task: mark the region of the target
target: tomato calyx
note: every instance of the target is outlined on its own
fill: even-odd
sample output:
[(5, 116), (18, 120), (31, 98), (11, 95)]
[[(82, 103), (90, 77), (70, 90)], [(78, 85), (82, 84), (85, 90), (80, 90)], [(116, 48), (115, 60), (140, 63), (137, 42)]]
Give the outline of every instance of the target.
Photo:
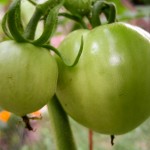
[[(21, 4), (21, 0), (15, 0), (17, 1), (13, 1), (10, 7), (6, 13), (3, 18), (2, 25), (3, 30), (7, 36), (11, 39), (13, 39), (18, 42), (25, 42), (30, 43), (37, 46), (46, 48), (46, 49), (54, 51), (64, 62), (66, 65), (72, 67), (76, 65), (79, 59), (82, 52), (83, 46), (83, 38), (81, 38), (81, 43), (80, 47), (79, 52), (73, 64), (67, 64), (57, 49), (52, 46), (48, 44), (46, 44), (47, 42), (51, 37), (56, 29), (58, 20), (58, 14), (59, 10), (63, 4), (63, 0), (59, 1), (58, 3), (54, 4), (53, 1), (46, 1), (46, 2), (42, 4), (38, 4), (34, 3), (33, 4), (36, 8), (34, 13), (30, 20), (25, 28), (23, 26), (21, 18), (21, 8), (20, 10)], [(43, 32), (39, 38), (37, 39), (35, 39), (35, 34), (38, 22), (42, 19), (43, 19), (44, 23), (44, 27)], [(76, 17), (76, 19), (80, 19), (78, 18)], [(82, 19), (78, 20), (81, 21), (81, 20)], [(51, 3), (51, 7), (50, 5)]]
[[(60, 2), (46, 1), (45, 3), (39, 4), (33, 3), (33, 4), (36, 8), (34, 13), (25, 28), (23, 26), (21, 18), (21, 0), (15, 0), (17, 1), (13, 1), (5, 15), (4, 15), (2, 23), (2, 27), (4, 32), (9, 38), (21, 43), (30, 43), (37, 46), (41, 47), (45, 47), (47, 49), (55, 51), (56, 54), (62, 58), (59, 53), (57, 49), (50, 45), (46, 44), (51, 37), (55, 31), (57, 27), (58, 18), (58, 14), (59, 10), (63, 4), (63, 0), (58, 1)], [(35, 34), (38, 22), (42, 20), (40, 19), (42, 19), (44, 23), (44, 27), (43, 32), (39, 38), (37, 39), (35, 39)], [(81, 42), (81, 50), (79, 50), (79, 55), (82, 50), (83, 44), (82, 39)], [(78, 55), (76, 60), (80, 59)], [(75, 63), (70, 66), (74, 66), (76, 62)], [(31, 3), (33, 2), (31, 1), (30, 1)]]
[[(56, 1), (55, 2), (51, 1), (47, 1), (41, 4), (37, 4), (30, 0), (28, 1), (30, 2), (36, 7), (35, 11), (33, 15), (25, 27), (23, 26), (21, 18), (21, 0), (15, 0), (17, 1), (13, 1), (10, 7), (6, 13), (3, 18), (2, 25), (2, 27), (6, 35), (11, 39), (13, 39), (18, 42), (25, 42), (30, 43), (37, 46), (44, 47), (53, 51), (59, 56), (61, 57), (64, 62), (67, 66), (75, 66), (77, 63), (79, 59), (82, 52), (83, 44), (83, 39), (81, 39), (81, 43), (79, 52), (73, 64), (67, 64), (56, 48), (48, 44), (46, 44), (53, 34), (56, 29), (58, 20), (58, 16), (63, 16), (71, 19), (79, 23), (82, 27), (87, 29), (88, 28), (87, 24), (84, 20), (82, 15), (77, 14), (77, 15), (73, 14), (63, 13), (59, 13), (59, 9), (61, 8), (64, 3), (64, 0)], [(94, 2), (91, 5), (91, 12), (87, 14), (86, 18), (87, 17), (92, 27), (93, 28), (102, 24), (101, 23), (99, 16), (102, 13), (104, 13), (109, 24), (115, 21), (116, 14), (116, 10), (114, 5), (113, 3), (109, 3), (104, 1), (102, 2), (98, 0), (98, 1)], [(43, 32), (39, 38), (35, 40), (35, 35), (37, 27), (38, 22), (41, 21), (42, 19), (44, 23), (44, 27)]]
[(7, 18), (8, 27), (11, 34), (14, 39), (19, 42), (24, 42), (26, 41), (24, 37), (22, 35), (23, 27), (20, 16), (20, 7), (21, 1), (19, 0), (14, 1), (12, 4), (11, 4), (8, 12), (7, 12), (8, 14), (6, 20)]
[(57, 20), (58, 15), (58, 11), (61, 5), (60, 3), (59, 5), (55, 7), (50, 11), (46, 17), (45, 22), (44, 30), (41, 36), (36, 40), (32, 42), (34, 45), (41, 45), (47, 42), (50, 37), (51, 37), (54, 32), (56, 28), (58, 19)]
[[(44, 3), (35, 5), (36, 8), (34, 13), (24, 30), (21, 18), (21, 0), (15, 0), (17, 1), (13, 1), (3, 18), (2, 25), (3, 30), (8, 37), (18, 42), (28, 42), (38, 46), (40, 46), (48, 41), (52, 35), (56, 28), (57, 24), (58, 16), (58, 12), (63, 3), (63, 0), (58, 3), (54, 3), (53, 1), (47, 1)], [(38, 22), (42, 20), (40, 19), (43, 19), (44, 25), (44, 29), (42, 34), (39, 38), (35, 40), (35, 34)]]

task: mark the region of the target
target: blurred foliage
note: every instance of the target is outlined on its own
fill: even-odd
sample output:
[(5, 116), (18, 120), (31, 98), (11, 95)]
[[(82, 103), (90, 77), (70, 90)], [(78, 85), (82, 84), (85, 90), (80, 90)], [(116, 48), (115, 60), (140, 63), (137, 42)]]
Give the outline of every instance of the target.
[[(40, 149), (47, 150), (55, 150), (55, 147), (53, 137), (53, 132), (51, 129), (51, 124), (49, 120), (49, 117), (47, 112), (42, 113), (43, 119), (41, 120), (31, 120), (32, 126), (33, 127), (35, 131), (28, 131), (28, 130), (24, 128), (24, 124), (20, 118), (14, 115), (12, 115), (8, 123), (2, 125), (2, 121), (0, 124), (0, 146), (1, 144), (0, 150), (42, 150)], [(114, 146), (111, 146), (110, 140), (110, 136), (108, 135), (101, 134), (94, 132), (93, 137), (94, 146), (94, 150), (145, 150), (149, 150), (150, 148), (150, 142), (149, 144), (150, 138), (149, 134), (150, 128), (150, 119), (148, 119), (141, 125), (137, 128), (127, 134), (121, 135), (116, 136), (114, 142)], [(70, 118), (70, 121), (73, 132), (78, 148), (78, 150), (88, 150), (88, 132), (89, 130)]]
[(141, 4), (150, 4), (150, 1), (148, 0), (132, 0), (133, 3), (138, 5)]
[(6, 5), (9, 1), (10, 0), (0, 0), (0, 4)]
[[(148, 15), (147, 11), (146, 13), (145, 10), (145, 6), (143, 10), (138, 10), (134, 11), (136, 10), (133, 11), (123, 4), (123, 2), (116, 0), (108, 0), (106, 1), (113, 2), (114, 2), (116, 6), (117, 10), (117, 17), (118, 21), (122, 21), (124, 20), (128, 21), (129, 20), (138, 18), (147, 17)], [(131, 4), (132, 7), (134, 7), (132, 3), (129, 3), (129, 1), (127, 0), (127, 3), (130, 4)], [(149, 10), (146, 10), (150, 12), (150, 8)]]

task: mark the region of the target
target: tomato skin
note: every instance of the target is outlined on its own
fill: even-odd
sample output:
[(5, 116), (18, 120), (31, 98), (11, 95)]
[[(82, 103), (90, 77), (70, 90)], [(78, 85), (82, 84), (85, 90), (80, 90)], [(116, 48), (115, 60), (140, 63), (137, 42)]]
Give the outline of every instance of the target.
[(67, 9), (74, 14), (79, 14), (84, 15), (88, 14), (91, 8), (91, 4), (93, 0), (70, 0), (72, 1), (68, 0), (65, 0), (64, 6), (67, 8), (65, 9)]
[(57, 59), (59, 71), (58, 84), (56, 93), (64, 109), (70, 116), (83, 125), (95, 131), (106, 134), (123, 134), (135, 128), (150, 116), (150, 93), (149, 95), (150, 83), (150, 35), (146, 32), (140, 29), (124, 23), (115, 23), (113, 24), (100, 26), (90, 31), (82, 30), (75, 31), (68, 35), (58, 48), (67, 61), (71, 64), (77, 55), (80, 45), (81, 38), (82, 34), (84, 38), (84, 45), (82, 54), (77, 65), (73, 68), (65, 66), (62, 61), (58, 58)]
[(40, 48), (28, 43), (17, 43), (14, 41), (7, 41), (0, 43), (0, 105), (2, 108), (21, 116), (22, 116), (35, 111), (43, 107), (54, 94), (56, 89), (56, 83), (58, 75), (58, 71), (57, 64), (55, 60), (46, 49)]

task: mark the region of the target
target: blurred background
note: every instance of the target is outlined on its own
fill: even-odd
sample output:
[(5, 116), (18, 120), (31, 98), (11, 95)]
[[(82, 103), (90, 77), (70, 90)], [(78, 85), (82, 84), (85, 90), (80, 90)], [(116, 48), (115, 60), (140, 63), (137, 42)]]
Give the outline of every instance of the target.
[[(21, 118), (4, 110), (0, 107), (0, 150), (42, 150), (40, 149), (47, 150), (55, 150), (53, 135), (53, 131), (51, 129), (51, 123), (49, 120), (49, 116), (47, 110), (47, 106), (38, 111), (29, 115), (32, 117), (43, 117), (40, 119), (30, 121), (35, 131), (28, 131), (25, 127), (24, 123), (23, 123)], [(134, 130), (126, 134), (122, 135), (116, 137), (114, 141), (114, 146), (111, 146), (110, 140), (110, 136), (101, 134), (93, 132), (93, 150), (150, 150), (150, 119), (148, 119), (140, 126)], [(141, 27), (149, 32), (150, 32), (150, 0), (107, 0), (112, 1), (116, 3), (117, 7), (117, 20), (127, 22)], [(76, 122), (73, 119), (69, 118), (70, 120), (72, 130), (79, 150), (89, 150), (89, 130)], [(56, 32), (50, 42), (53, 46), (57, 47), (59, 44), (69, 32), (79, 27), (75, 22), (74, 22), (60, 16), (58, 28)], [(31, 16), (34, 11), (34, 6), (30, 4), (27, 0), (22, 0), (22, 14), (23, 22), (27, 23)], [(2, 30), (1, 25), (2, 18), (12, 0), (0, 0), (0, 41), (6, 40), (8, 38), (4, 34)], [(40, 23), (36, 34), (39, 35), (42, 30)], [(38, 0), (39, 4), (45, 0)], [(63, 7), (61, 11), (67, 11)]]

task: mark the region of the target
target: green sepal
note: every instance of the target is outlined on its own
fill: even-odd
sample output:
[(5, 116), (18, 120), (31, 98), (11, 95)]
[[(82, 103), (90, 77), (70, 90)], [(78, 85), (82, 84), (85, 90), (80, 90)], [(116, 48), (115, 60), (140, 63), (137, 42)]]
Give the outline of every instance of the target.
[(81, 40), (80, 48), (76, 57), (73, 63), (71, 64), (67, 64), (65, 61), (65, 60), (59, 51), (60, 50), (58, 50), (54, 47), (50, 45), (42, 45), (42, 47), (53, 51), (59, 56), (67, 67), (73, 67), (78, 63), (83, 50), (83, 44), (84, 46), (83, 37), (82, 35)]
[(35, 3), (36, 8), (34, 13), (26, 27), (24, 32), (24, 36), (28, 39), (30, 40), (34, 40), (36, 30), (38, 22), (42, 19), (40, 18), (45, 15), (49, 9), (54, 7), (55, 5), (53, 1), (51, 0), (46, 1), (45, 3), (36, 5)]
[(38, 22), (39, 22), (41, 17), (43, 14), (43, 12), (39, 11), (39, 10), (37, 7), (34, 13), (26, 27), (24, 33), (24, 37), (28, 39), (29, 40), (34, 40), (36, 30)]
[(8, 25), (9, 30), (14, 39), (18, 42), (26, 42), (27, 40), (23, 37), (21, 33), (22, 31), (21, 23), (20, 14), (18, 16), (18, 13), (20, 13), (20, 7), (19, 9), (21, 1), (22, 0), (15, 0), (10, 6), (10, 8), (9, 8), (7, 17)]
[(2, 27), (3, 31), (5, 34), (9, 39), (13, 39), (13, 37), (12, 37), (10, 32), (9, 31), (7, 24), (7, 19), (8, 13), (5, 13), (5, 14), (2, 20)]
[(58, 5), (51, 9), (46, 18), (44, 26), (44, 30), (41, 36), (36, 40), (32, 42), (34, 45), (41, 45), (47, 42), (49, 39), (53, 34), (56, 29), (58, 20), (58, 14), (59, 10), (62, 5)]
[(16, 21), (16, 25), (18, 30), (21, 34), (25, 31), (24, 30), (21, 18), (21, 0), (19, 2), (18, 8), (17, 6), (15, 14)]
[(103, 13), (105, 14), (103, 15), (105, 15), (108, 22), (109, 23), (115, 22), (116, 20), (116, 9), (115, 4), (110, 2), (109, 4), (109, 2), (98, 0), (100, 1), (96, 1), (93, 6), (92, 10), (92, 14), (91, 21), (90, 21), (92, 25), (93, 28), (97, 26), (101, 25), (100, 14)]
[(109, 9), (104, 9), (104, 13), (108, 21), (108, 23), (112, 23), (116, 21), (116, 8), (115, 4), (111, 2), (110, 3), (106, 3), (105, 1), (106, 8), (109, 7), (107, 8)]

